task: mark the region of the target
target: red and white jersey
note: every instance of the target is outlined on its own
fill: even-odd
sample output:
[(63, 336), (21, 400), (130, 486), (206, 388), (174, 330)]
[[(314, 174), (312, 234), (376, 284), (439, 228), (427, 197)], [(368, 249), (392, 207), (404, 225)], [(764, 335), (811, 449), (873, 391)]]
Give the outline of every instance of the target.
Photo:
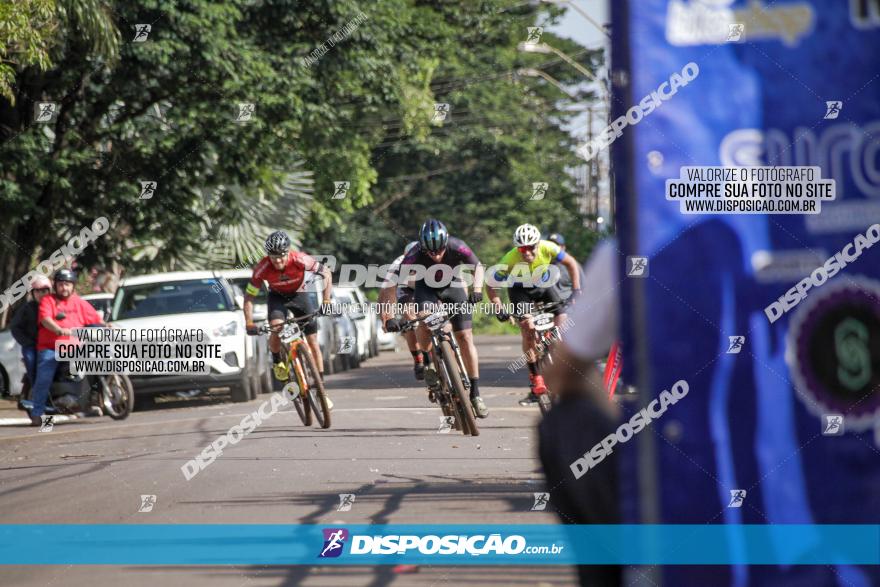
[(311, 256), (303, 252), (290, 250), (284, 268), (280, 271), (275, 269), (268, 256), (260, 260), (254, 267), (250, 283), (247, 288), (247, 293), (254, 296), (258, 293), (264, 281), (268, 284), (269, 290), (276, 293), (288, 295), (296, 293), (302, 284), (306, 271), (316, 271), (320, 264)]

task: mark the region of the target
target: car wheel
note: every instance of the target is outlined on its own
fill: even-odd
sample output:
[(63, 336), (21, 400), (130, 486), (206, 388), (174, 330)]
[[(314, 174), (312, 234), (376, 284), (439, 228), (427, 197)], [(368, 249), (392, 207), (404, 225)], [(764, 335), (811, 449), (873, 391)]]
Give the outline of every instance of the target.
[(251, 394), (252, 394), (251, 385), (252, 378), (249, 369), (246, 367), (242, 370), (239, 382), (233, 385), (230, 393), (232, 401), (236, 403), (246, 402), (252, 399)]
[(256, 364), (256, 359), (253, 359), (253, 364), (250, 369), (251, 373), (250, 388), (250, 399), (256, 399), (258, 394), (260, 393), (261, 385), (261, 380), (258, 368)]
[(353, 347), (352, 352), (347, 356), (348, 358), (350, 368), (355, 369), (360, 367), (361, 360), (361, 356), (359, 352), (357, 346), (356, 341)]
[(331, 375), (335, 373), (335, 366), (333, 362), (330, 358), (330, 354), (328, 349), (322, 349), (322, 361), (325, 375)]
[(272, 393), (273, 389), (273, 375), (272, 368), (267, 362), (264, 366), (264, 371), (262, 376), (260, 377), (261, 393), (267, 394)]

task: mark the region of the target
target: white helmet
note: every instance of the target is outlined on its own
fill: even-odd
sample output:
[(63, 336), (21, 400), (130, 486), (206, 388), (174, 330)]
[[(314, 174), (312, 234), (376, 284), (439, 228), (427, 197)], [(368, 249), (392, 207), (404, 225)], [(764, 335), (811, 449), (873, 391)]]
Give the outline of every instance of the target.
[(516, 247), (535, 245), (540, 241), (540, 232), (538, 228), (530, 224), (523, 224), (515, 230), (513, 242)]

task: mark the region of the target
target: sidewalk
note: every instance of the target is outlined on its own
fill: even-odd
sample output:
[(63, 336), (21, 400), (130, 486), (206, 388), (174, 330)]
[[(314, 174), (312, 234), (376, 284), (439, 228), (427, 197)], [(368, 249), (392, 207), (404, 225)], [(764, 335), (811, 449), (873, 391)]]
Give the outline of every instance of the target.
[[(17, 409), (17, 400), (15, 396), (11, 398), (0, 398), (0, 426), (21, 426), (25, 425), (29, 426), (31, 423), (26, 411)], [(55, 422), (61, 422), (76, 419), (76, 416), (58, 415), (53, 418)]]

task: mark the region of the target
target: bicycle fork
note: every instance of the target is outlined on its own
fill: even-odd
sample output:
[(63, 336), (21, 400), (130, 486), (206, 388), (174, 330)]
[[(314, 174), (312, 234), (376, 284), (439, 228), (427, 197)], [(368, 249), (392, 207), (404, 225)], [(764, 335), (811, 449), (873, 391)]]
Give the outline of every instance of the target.
[(297, 354), (295, 349), (291, 348), (288, 354), (288, 360), (295, 373), (298, 386), (300, 391), (300, 395), (304, 395), (308, 387), (306, 383), (305, 374), (301, 362), (297, 360)]

